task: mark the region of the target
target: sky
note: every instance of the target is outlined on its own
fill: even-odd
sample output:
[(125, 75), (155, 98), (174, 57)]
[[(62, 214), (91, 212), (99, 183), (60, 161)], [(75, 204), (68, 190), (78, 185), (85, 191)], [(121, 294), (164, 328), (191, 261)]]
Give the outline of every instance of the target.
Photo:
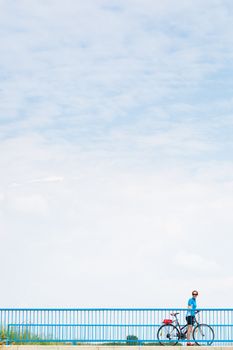
[(233, 281), (232, 269), (233, 183), (233, 2), (229, 0), (65, 0), (0, 0), (0, 176), (1, 300), (0, 307), (185, 307), (193, 289), (199, 290), (198, 307), (232, 307)]

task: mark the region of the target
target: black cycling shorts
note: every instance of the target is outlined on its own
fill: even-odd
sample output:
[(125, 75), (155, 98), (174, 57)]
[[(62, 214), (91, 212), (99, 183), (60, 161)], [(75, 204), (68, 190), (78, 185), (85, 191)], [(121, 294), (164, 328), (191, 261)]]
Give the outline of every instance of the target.
[(187, 316), (186, 319), (188, 325), (194, 325), (195, 321), (195, 316)]

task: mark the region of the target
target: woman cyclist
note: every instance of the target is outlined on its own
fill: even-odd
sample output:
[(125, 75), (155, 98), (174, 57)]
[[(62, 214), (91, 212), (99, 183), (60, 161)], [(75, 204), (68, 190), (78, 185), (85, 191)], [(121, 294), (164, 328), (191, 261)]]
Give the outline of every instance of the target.
[(195, 311), (197, 306), (196, 299), (198, 295), (198, 291), (194, 290), (193, 292), (192, 290), (192, 299), (191, 297), (188, 301), (188, 310), (186, 316), (186, 320), (188, 325), (187, 336), (187, 346), (191, 346), (190, 338), (192, 333), (193, 327), (195, 320)]

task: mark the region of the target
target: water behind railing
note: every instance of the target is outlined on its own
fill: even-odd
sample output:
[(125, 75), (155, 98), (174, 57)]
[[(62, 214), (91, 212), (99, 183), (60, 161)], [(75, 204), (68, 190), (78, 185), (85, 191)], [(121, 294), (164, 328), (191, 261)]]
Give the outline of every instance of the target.
[[(164, 319), (171, 318), (171, 313), (179, 312), (178, 318), (181, 325), (186, 325), (186, 318), (187, 309), (141, 309), (109, 309), (111, 308), (99, 309), (95, 309), (0, 309), (0, 321), (2, 336), (10, 342), (21, 343), (46, 343), (57, 342), (77, 344), (92, 343), (138, 344), (158, 344), (157, 333)], [(209, 325), (214, 329), (215, 336), (213, 345), (233, 345), (233, 309), (201, 309), (197, 317), (198, 321)], [(178, 342), (185, 344), (188, 340), (182, 339)]]

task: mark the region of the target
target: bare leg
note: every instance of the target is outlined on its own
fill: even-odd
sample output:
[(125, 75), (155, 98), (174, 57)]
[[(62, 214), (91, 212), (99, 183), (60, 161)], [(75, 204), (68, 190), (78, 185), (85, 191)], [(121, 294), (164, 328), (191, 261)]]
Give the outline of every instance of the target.
[(187, 341), (190, 342), (191, 335), (193, 327), (192, 325), (188, 325), (187, 336)]

